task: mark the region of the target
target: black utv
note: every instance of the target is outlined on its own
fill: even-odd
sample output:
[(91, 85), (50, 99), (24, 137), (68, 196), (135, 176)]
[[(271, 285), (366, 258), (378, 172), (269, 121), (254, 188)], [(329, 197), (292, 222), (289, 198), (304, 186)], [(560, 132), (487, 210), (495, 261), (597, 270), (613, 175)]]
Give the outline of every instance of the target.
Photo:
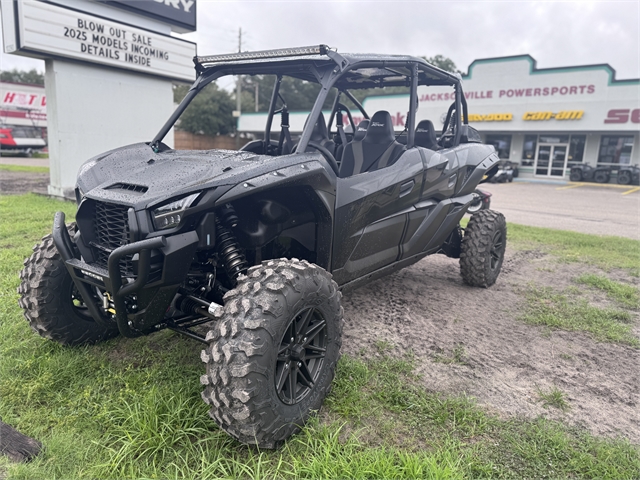
[(617, 183), (623, 185), (640, 185), (640, 168), (636, 165), (625, 165), (619, 167), (617, 173)]
[[(20, 304), (30, 325), (38, 334), (66, 345), (90, 344), (116, 336), (136, 337), (167, 328), (203, 343), (203, 398), (218, 425), (241, 442), (272, 449), (293, 434), (322, 403), (330, 388), (340, 349), (343, 324), (342, 293), (392, 273), (436, 252), (460, 259), (462, 279), (470, 286), (487, 287), (497, 281), (507, 244), (504, 215), (487, 209), (474, 213), (464, 230), (459, 223), (474, 200), (474, 189), (494, 172), (499, 160), (492, 146), (481, 144), (479, 134), (467, 124), (467, 106), (459, 78), (412, 56), (342, 54), (323, 46), (200, 57), (195, 58), (197, 79), (178, 108), (153, 140), (112, 150), (87, 161), (77, 174), (77, 223), (65, 224), (64, 213), (56, 213), (52, 233), (36, 246), (21, 273)], [(274, 83), (264, 134), (238, 150), (177, 151), (161, 141), (197, 94), (225, 74), (271, 76)], [(318, 94), (300, 138), (290, 133), (285, 77), (291, 77), (316, 86)], [(367, 112), (358, 99), (359, 93), (383, 92), (406, 90), (406, 124), (395, 129), (388, 111)], [(440, 133), (428, 119), (417, 125), (418, 89), (450, 90), (453, 100)], [(212, 323), (205, 335), (201, 325)]]
[(585, 182), (608, 183), (611, 175), (611, 169), (608, 167), (593, 167), (592, 165), (584, 164), (578, 164), (571, 167), (570, 174), (570, 181), (577, 182)]

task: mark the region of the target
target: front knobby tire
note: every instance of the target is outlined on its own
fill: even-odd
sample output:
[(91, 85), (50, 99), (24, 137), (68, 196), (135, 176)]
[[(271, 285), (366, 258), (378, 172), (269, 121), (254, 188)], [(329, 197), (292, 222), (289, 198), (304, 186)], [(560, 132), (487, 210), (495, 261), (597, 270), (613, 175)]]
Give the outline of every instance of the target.
[(475, 213), (468, 222), (461, 244), (460, 265), (461, 274), (464, 282), (471, 286), (486, 288), (494, 284), (498, 278), (504, 258), (507, 237), (507, 233), (505, 217), (501, 213), (490, 210), (482, 210)]
[[(93, 344), (118, 335), (117, 325), (105, 328), (96, 323), (85, 306), (61, 257), (56, 248), (51, 235), (46, 235), (41, 242), (33, 247), (33, 253), (24, 263), (24, 267), (20, 273), (21, 282), (18, 288), (20, 306), (23, 310), (26, 319), (33, 330), (43, 337), (68, 346)], [(67, 226), (72, 237), (75, 232), (75, 222)]]
[(241, 276), (237, 287), (225, 295), (225, 306), (214, 313), (220, 319), (205, 337), (210, 344), (201, 354), (207, 373), (200, 378), (205, 388), (202, 395), (205, 402), (211, 406), (210, 415), (222, 429), (241, 442), (271, 449), (276, 447), (299, 430), (313, 412), (319, 409), (331, 386), (340, 350), (343, 319), (343, 310), (340, 303), (341, 293), (328, 272), (316, 265), (294, 259), (269, 260), (248, 270), (247, 276)]

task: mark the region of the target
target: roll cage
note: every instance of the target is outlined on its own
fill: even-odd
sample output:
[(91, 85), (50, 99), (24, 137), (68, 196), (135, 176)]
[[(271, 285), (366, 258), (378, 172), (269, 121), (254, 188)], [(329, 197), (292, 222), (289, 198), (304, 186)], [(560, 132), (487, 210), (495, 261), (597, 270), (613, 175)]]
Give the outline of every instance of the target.
[(343, 95), (358, 108), (365, 118), (369, 116), (359, 101), (351, 94), (350, 90), (401, 86), (410, 88), (410, 103), (406, 126), (407, 134), (407, 149), (414, 146), (416, 112), (418, 104), (417, 86), (453, 86), (456, 97), (447, 113), (442, 132), (450, 131), (447, 147), (455, 146), (460, 143), (462, 135), (462, 125), (468, 125), (467, 105), (459, 77), (429, 64), (421, 58), (409, 56), (369, 54), (341, 54), (325, 45), (309, 47), (193, 57), (197, 78), (180, 104), (153, 140), (151, 146), (158, 152), (163, 139), (195, 97), (204, 87), (221, 77), (228, 75), (274, 75), (276, 79), (273, 88), (263, 140), (265, 145), (270, 145), (272, 122), (276, 114), (283, 113), (284, 124), (288, 115), (286, 104), (280, 109), (276, 107), (281, 98), (279, 90), (283, 75), (315, 83), (321, 86), (307, 123), (298, 142), (298, 151), (305, 151), (311, 138), (313, 127), (332, 88), (336, 88), (338, 92), (333, 102), (329, 125), (331, 127), (333, 119), (339, 109), (346, 109), (352, 126), (353, 120), (348, 109), (340, 101)]

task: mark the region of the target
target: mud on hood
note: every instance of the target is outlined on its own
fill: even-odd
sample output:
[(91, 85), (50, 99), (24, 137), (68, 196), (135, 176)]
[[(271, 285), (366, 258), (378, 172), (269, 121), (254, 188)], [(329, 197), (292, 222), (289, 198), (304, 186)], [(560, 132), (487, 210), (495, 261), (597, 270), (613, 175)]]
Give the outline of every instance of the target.
[(248, 152), (221, 150), (189, 151), (181, 150), (172, 150), (156, 153), (144, 142), (116, 149), (91, 159), (81, 166), (77, 180), (78, 187), (91, 198), (132, 205), (139, 209), (163, 200), (191, 192), (222, 185), (234, 185), (246, 178), (254, 177), (253, 172), (268, 162), (278, 161), (273, 157), (260, 155)]

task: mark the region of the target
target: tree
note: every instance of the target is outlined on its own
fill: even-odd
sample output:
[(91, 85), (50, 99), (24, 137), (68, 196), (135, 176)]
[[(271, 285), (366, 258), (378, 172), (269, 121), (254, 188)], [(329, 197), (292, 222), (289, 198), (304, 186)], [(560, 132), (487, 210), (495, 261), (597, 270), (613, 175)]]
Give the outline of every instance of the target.
[[(320, 85), (316, 83), (303, 80), (292, 77), (284, 76), (280, 88), (280, 94), (286, 102), (289, 111), (309, 111), (313, 106), (320, 89)], [(258, 86), (258, 110), (262, 112), (268, 111), (276, 76), (272, 75), (243, 76), (242, 105), (242, 112), (255, 112), (255, 87)], [(325, 108), (330, 108), (333, 98), (329, 98), (325, 104)], [(281, 106), (281, 101), (277, 104)]]
[(7, 70), (0, 72), (0, 81), (7, 82), (26, 84), (40, 85), (44, 85), (44, 75), (36, 70), (37, 69), (32, 69), (28, 71), (14, 69), (13, 70), (7, 71)]
[[(233, 132), (235, 123), (232, 113), (235, 107), (230, 95), (225, 91), (220, 89), (214, 81), (208, 85), (192, 100), (190, 104), (180, 117), (179, 122), (175, 127), (196, 134), (204, 134), (212, 136), (219, 134), (227, 134)], [(189, 86), (183, 85), (174, 86), (174, 101), (178, 102), (182, 100), (188, 91)]]
[(451, 59), (440, 54), (430, 57), (423, 56), (422, 58), (426, 60), (429, 63), (439, 68), (448, 72), (455, 73), (463, 73), (459, 70), (458, 70), (455, 64)]

